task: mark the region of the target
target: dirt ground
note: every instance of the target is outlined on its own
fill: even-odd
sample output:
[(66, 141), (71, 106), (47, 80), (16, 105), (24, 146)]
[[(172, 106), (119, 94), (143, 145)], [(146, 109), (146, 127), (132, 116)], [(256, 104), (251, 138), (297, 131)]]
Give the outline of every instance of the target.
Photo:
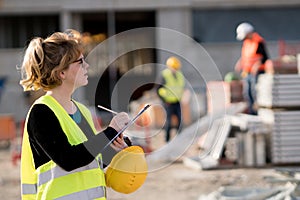
[[(117, 193), (111, 189), (107, 190), (109, 200), (151, 200), (156, 199), (173, 200), (192, 199), (197, 200), (200, 195), (205, 195), (218, 189), (222, 186), (256, 187), (270, 187), (273, 185), (264, 179), (265, 177), (278, 175), (274, 169), (270, 168), (239, 168), (235, 166), (221, 166), (218, 168), (213, 170), (197, 171), (186, 166), (179, 160), (158, 170), (149, 173), (144, 185), (135, 192), (127, 195)], [(6, 200), (16, 200), (20, 199), (19, 168), (19, 162), (17, 165), (13, 165), (11, 158), (11, 149), (0, 149), (0, 189), (1, 199)], [(195, 154), (197, 151), (196, 147), (192, 147), (187, 153), (190, 155)]]
[(111, 199), (116, 200), (134, 200), (151, 200), (155, 199), (174, 200), (191, 199), (197, 200), (199, 196), (208, 194), (218, 189), (222, 186), (256, 187), (268, 187), (272, 185), (264, 180), (264, 177), (274, 175), (274, 171), (271, 169), (226, 169), (203, 171), (200, 172), (192, 170), (179, 163), (175, 163), (164, 169), (154, 173), (150, 173), (144, 185), (139, 190), (132, 194), (128, 195), (122, 195), (112, 192)]
[[(268, 188), (273, 186), (276, 184), (268, 182), (265, 178), (268, 177), (281, 177), (281, 175), (274, 169), (270, 167), (258, 168), (241, 168), (233, 164), (221, 164), (217, 169), (209, 170), (197, 170), (189, 167), (183, 164), (182, 159), (180, 159), (158, 170), (149, 173), (143, 186), (138, 190), (132, 194), (126, 195), (119, 194), (108, 188), (108, 195), (110, 200), (151, 200), (155, 199), (172, 200), (183, 200), (187, 199), (192, 200), (197, 200), (202, 195), (206, 195), (217, 190), (223, 186), (250, 187), (255, 187)], [(163, 135), (159, 135), (152, 138), (152, 142), (153, 150), (162, 146), (160, 145), (165, 145), (163, 142)], [(198, 155), (199, 152), (197, 142), (189, 148), (189, 149), (183, 156), (193, 156)]]

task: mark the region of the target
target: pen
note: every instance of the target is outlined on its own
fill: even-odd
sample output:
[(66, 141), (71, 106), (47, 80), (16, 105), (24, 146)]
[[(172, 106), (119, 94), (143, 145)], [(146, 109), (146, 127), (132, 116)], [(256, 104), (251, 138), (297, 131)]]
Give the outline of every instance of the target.
[(98, 105), (98, 107), (109, 112), (113, 113), (114, 114), (119, 114), (117, 112), (107, 108), (100, 105)]

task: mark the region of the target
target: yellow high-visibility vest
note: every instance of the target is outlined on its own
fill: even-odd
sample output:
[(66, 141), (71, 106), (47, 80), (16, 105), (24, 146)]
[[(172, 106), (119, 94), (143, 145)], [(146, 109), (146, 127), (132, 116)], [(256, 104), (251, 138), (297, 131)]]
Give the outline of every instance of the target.
[(183, 74), (179, 71), (177, 70), (175, 73), (175, 78), (170, 69), (165, 69), (164, 71), (163, 69), (162, 75), (165, 80), (165, 84), (163, 87), (159, 88), (158, 93), (164, 100), (165, 102), (170, 103), (175, 103), (180, 101), (182, 97), (184, 90), (185, 83)]
[[(33, 156), (31, 151), (27, 129), (27, 122), (29, 114), (28, 114), (25, 125), (22, 146), (21, 169), (21, 178), (22, 200), (47, 200), (51, 199), (72, 200), (92, 199), (101, 200), (106, 200), (105, 188), (106, 188), (104, 172), (102, 166), (98, 163), (102, 162), (100, 154), (94, 161), (87, 165), (68, 172), (61, 168), (55, 163), (52, 160), (35, 169), (34, 164)], [(87, 139), (85, 135), (79, 127), (58, 102), (53, 97), (46, 95), (38, 99), (34, 104), (45, 104), (53, 111), (58, 119), (63, 130), (67, 137), (70, 144), (75, 145), (85, 142)], [(83, 105), (77, 102), (75, 102), (77, 106), (91, 127), (94, 133), (96, 134), (96, 129), (95, 129), (90, 111)]]

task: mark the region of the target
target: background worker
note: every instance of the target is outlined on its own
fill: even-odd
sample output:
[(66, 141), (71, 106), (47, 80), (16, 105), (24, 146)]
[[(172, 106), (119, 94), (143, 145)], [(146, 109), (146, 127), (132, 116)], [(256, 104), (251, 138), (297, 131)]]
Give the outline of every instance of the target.
[(264, 39), (256, 32), (255, 33), (254, 28), (251, 24), (245, 22), (238, 25), (236, 29), (236, 39), (243, 42), (241, 52), (241, 56), (237, 63), (236, 62), (235, 70), (240, 73), (243, 80), (243, 95), (248, 104), (248, 113), (256, 115), (258, 111), (254, 107), (256, 100), (256, 91), (255, 87), (260, 74), (265, 73), (265, 64), (268, 59), (268, 55), (267, 53)]
[[(106, 180), (103, 167), (104, 164), (108, 165), (116, 153), (128, 148), (124, 141), (122, 134), (114, 140), (112, 144), (108, 146), (106, 150), (102, 151), (104, 147), (109, 143), (109, 138), (113, 138), (128, 122), (129, 118), (127, 114), (123, 112), (116, 115), (111, 121), (108, 127), (102, 133), (96, 133), (91, 114), (87, 107), (73, 99), (72, 96), (75, 90), (88, 84), (88, 75), (87, 71), (89, 66), (86, 62), (83, 56), (80, 42), (66, 33), (57, 32), (45, 39), (37, 37), (31, 40), (26, 50), (21, 68), (22, 76), (20, 83), (23, 87), (25, 91), (43, 89), (46, 93), (34, 102), (27, 115), (22, 146), (21, 169), (21, 177), (22, 199), (37, 199), (41, 200), (52, 199), (84, 199), (89, 200), (93, 199), (106, 200)], [(112, 177), (113, 171), (112, 169), (109, 177)]]
[(166, 133), (165, 140), (167, 143), (170, 139), (170, 133), (172, 126), (172, 116), (176, 116), (177, 120), (176, 129), (179, 130), (181, 123), (181, 108), (180, 103), (184, 90), (185, 86), (185, 82), (184, 77), (180, 69), (181, 68), (181, 64), (180, 60), (176, 57), (173, 56), (168, 58), (166, 62), (167, 68), (163, 70), (161, 74), (162, 78), (161, 84), (157, 90), (158, 95), (163, 102), (164, 107), (166, 111), (167, 119), (164, 128)]

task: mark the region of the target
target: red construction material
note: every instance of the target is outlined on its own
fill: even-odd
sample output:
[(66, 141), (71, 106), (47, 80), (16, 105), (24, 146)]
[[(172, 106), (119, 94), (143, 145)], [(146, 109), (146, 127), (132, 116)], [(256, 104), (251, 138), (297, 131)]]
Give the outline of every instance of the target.
[(279, 50), (279, 55), (280, 57), (286, 55), (298, 55), (296, 54), (300, 53), (300, 43), (291, 42), (287, 42), (283, 40), (279, 40), (278, 42)]
[(3, 140), (11, 140), (15, 138), (16, 136), (16, 127), (15, 120), (13, 116), (9, 114), (2, 114), (4, 115), (0, 115), (0, 141)]
[(14, 142), (12, 148), (11, 154), (12, 164), (15, 166), (17, 166), (17, 162), (21, 159), (21, 150), (22, 146), (23, 132), (25, 124), (25, 120), (22, 120), (20, 123), (20, 129), (19, 127), (20, 133), (20, 137), (16, 137), (13, 142)]

